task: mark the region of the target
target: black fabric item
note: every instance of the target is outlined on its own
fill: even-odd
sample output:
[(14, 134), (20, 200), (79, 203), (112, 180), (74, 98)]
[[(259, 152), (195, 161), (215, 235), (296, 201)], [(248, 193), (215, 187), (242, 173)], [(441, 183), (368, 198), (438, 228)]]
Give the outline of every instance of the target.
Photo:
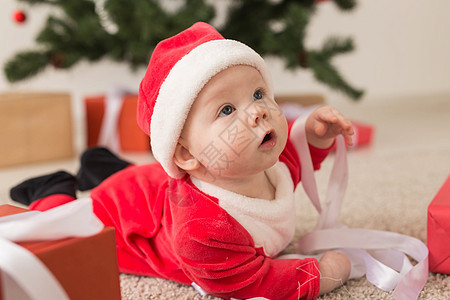
[(51, 195), (60, 194), (70, 195), (76, 199), (76, 191), (77, 181), (76, 177), (64, 171), (59, 171), (57, 172), (29, 179), (17, 185), (10, 190), (10, 197), (15, 201), (28, 206), (35, 201)]
[(107, 178), (113, 174), (129, 166), (131, 163), (121, 159), (104, 147), (94, 147), (86, 150), (82, 155), (80, 168), (77, 174), (78, 188), (81, 191), (89, 190), (97, 186)]

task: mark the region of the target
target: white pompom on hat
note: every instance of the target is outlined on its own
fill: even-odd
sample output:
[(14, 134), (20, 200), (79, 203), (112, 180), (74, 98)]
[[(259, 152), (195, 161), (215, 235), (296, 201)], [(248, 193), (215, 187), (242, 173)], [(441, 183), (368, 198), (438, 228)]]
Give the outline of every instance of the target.
[(177, 167), (173, 161), (174, 152), (191, 107), (197, 96), (208, 81), (215, 75), (229, 67), (239, 65), (247, 65), (255, 67), (261, 74), (269, 89), (268, 93), (273, 96), (272, 82), (270, 74), (262, 57), (249, 47), (237, 41), (225, 39), (211, 26), (205, 23), (199, 22), (178, 34), (159, 43), (154, 50), (145, 75), (141, 82), (139, 90), (137, 118), (138, 123), (144, 132), (150, 136), (153, 155), (171, 178), (182, 178), (186, 173)]

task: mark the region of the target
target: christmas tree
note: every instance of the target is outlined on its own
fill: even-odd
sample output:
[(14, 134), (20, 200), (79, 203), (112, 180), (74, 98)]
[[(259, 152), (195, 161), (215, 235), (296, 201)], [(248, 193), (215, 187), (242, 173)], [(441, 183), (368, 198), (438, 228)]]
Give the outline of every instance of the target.
[[(61, 12), (49, 16), (43, 28), (35, 39), (39, 46), (36, 50), (19, 52), (5, 64), (4, 69), (7, 79), (11, 82), (16, 82), (36, 75), (50, 65), (56, 68), (67, 69), (83, 59), (94, 61), (107, 57), (115, 61), (129, 64), (132, 69), (147, 65), (153, 49), (158, 42), (183, 30), (198, 21), (211, 22), (215, 15), (215, 7), (204, 0), (191, 0), (179, 1), (176, 10), (164, 8), (164, 1), (150, 0), (79, 0), (75, 1), (57, 0), (19, 0), (30, 5), (46, 4), (56, 7)], [(344, 93), (353, 99), (361, 98), (363, 91), (354, 88), (344, 80), (331, 62), (336, 55), (351, 52), (354, 47), (351, 38), (330, 37), (320, 49), (307, 49), (304, 44), (307, 26), (320, 0), (290, 0), (280, 1), (249, 0), (230, 2), (226, 20), (218, 29), (226, 38), (238, 40), (250, 46), (263, 56), (268, 55), (277, 56), (284, 60), (287, 69), (309, 68), (317, 80)], [(355, 0), (333, 0), (340, 10), (352, 10), (356, 5)]]

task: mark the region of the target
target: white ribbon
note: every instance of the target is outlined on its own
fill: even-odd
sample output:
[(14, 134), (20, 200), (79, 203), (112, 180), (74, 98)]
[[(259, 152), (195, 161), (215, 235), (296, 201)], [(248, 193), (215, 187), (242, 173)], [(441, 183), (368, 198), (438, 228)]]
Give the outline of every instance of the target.
[(53, 240), (70, 237), (82, 237), (95, 234), (103, 230), (103, 223), (93, 214), (92, 199), (87, 198), (74, 201), (43, 212), (32, 211), (0, 218), (0, 266), (4, 300), (28, 299), (37, 300), (43, 299), (58, 300), (70, 299), (54, 276), (39, 259), (26, 249), (13, 243), (15, 242)]
[[(337, 150), (334, 165), (330, 177), (325, 200), (322, 204), (319, 198), (310, 154), (306, 138), (304, 120), (297, 120), (292, 128), (291, 136), (296, 137), (292, 140), (298, 150), (302, 167), (302, 184), (307, 195), (320, 215), (315, 230), (301, 238), (298, 242), (297, 248), (299, 255), (289, 255), (282, 258), (304, 257), (314, 255), (319, 258), (326, 250), (337, 250), (346, 254), (351, 261), (352, 267), (350, 278), (356, 278), (365, 275), (370, 282), (382, 290), (389, 291), (395, 288), (393, 295), (394, 299), (405, 300), (416, 299), (428, 279), (428, 249), (421, 241), (415, 238), (392, 232), (362, 229), (354, 229), (348, 228), (339, 222), (338, 218), (348, 181), (348, 168), (344, 141), (341, 135), (337, 137)], [(409, 255), (418, 262), (414, 268), (405, 254)]]
[(123, 97), (126, 92), (122, 89), (118, 88), (114, 88), (107, 93), (104, 103), (105, 105), (105, 110), (99, 135), (98, 141), (98, 145), (104, 146), (108, 148), (112, 151), (117, 153), (120, 149), (120, 137), (119, 130), (118, 126), (120, 113), (123, 103)]

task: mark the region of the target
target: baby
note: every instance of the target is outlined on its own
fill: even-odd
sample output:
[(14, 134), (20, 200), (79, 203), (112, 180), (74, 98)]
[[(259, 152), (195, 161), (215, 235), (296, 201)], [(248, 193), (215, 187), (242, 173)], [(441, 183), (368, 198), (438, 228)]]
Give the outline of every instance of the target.
[[(12, 190), (11, 195), (14, 200), (30, 205), (30, 209), (45, 210), (74, 200), (76, 184), (90, 188), (104, 181), (90, 192), (95, 213), (105, 225), (115, 227), (120, 272), (159, 277), (190, 285), (194, 283), (212, 295), (225, 298), (313, 299), (336, 288), (348, 279), (351, 264), (344, 254), (328, 252), (320, 259), (276, 259), (277, 255), (292, 241), (295, 228), (294, 189), (301, 179), (299, 157), (292, 141), (295, 137), (274, 100), (271, 79), (263, 58), (244, 44), (223, 38), (214, 28), (204, 23), (197, 23), (181, 33), (159, 43), (154, 51), (146, 73), (140, 85), (137, 120), (140, 126), (151, 137), (152, 151), (158, 163), (139, 166), (130, 165), (109, 153), (106, 160), (111, 172), (105, 170), (96, 158), (95, 150), (89, 152), (90, 158), (85, 157), (77, 177), (61, 172), (26, 181)], [(352, 144), (353, 129), (350, 122), (335, 109), (324, 105), (309, 115), (305, 124), (306, 133), (315, 170), (328, 154), (336, 136), (342, 134), (348, 144)]]

